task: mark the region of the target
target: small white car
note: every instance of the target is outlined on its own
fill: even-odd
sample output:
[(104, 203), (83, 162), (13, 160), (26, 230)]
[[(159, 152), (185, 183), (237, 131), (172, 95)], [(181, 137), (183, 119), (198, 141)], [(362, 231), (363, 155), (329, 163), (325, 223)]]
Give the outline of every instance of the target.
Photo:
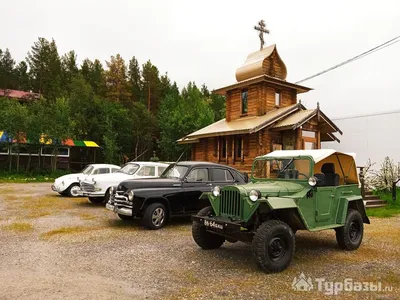
[(107, 202), (109, 197), (109, 188), (116, 186), (121, 182), (128, 179), (136, 179), (155, 178), (160, 176), (169, 165), (165, 163), (147, 162), (138, 162), (130, 162), (126, 164), (119, 170), (115, 173), (111, 174), (104, 174), (97, 176), (87, 176), (84, 180), (80, 182), (82, 192), (84, 196), (87, 196), (92, 203), (100, 203)]
[(121, 167), (116, 165), (110, 164), (90, 164), (85, 167), (80, 173), (69, 174), (56, 178), (52, 186), (52, 190), (62, 195), (67, 196), (74, 197), (83, 196), (80, 188), (80, 180), (82, 180), (88, 176), (90, 176), (94, 178), (100, 174), (104, 174), (113, 173), (119, 170)]

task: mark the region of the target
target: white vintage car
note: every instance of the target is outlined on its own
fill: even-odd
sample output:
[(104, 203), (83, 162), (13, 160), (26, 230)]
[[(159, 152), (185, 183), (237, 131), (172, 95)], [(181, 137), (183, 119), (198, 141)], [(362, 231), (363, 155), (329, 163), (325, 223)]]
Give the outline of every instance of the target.
[(88, 176), (94, 178), (99, 175), (102, 174), (114, 173), (120, 169), (120, 166), (115, 165), (111, 164), (89, 164), (79, 173), (65, 175), (57, 178), (52, 186), (52, 190), (61, 194), (65, 196), (75, 197), (82, 196), (80, 185), (80, 180), (82, 180)]
[(134, 179), (155, 178), (160, 176), (169, 165), (165, 163), (145, 162), (129, 162), (116, 172), (112, 174), (105, 174), (98, 176), (87, 176), (80, 184), (83, 195), (89, 197), (89, 200), (93, 203), (102, 203), (108, 201), (110, 187), (116, 186), (121, 182), (128, 179)]

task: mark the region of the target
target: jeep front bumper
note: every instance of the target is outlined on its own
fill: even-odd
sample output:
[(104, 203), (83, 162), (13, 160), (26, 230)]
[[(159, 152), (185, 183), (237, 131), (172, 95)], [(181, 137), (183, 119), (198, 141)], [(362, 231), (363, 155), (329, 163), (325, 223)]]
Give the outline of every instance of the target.
[(207, 231), (209, 231), (225, 235), (223, 234), (229, 235), (241, 233), (241, 228), (243, 224), (241, 221), (235, 222), (219, 219), (202, 216), (193, 215), (192, 217), (192, 221), (199, 223), (203, 225), (207, 228)]

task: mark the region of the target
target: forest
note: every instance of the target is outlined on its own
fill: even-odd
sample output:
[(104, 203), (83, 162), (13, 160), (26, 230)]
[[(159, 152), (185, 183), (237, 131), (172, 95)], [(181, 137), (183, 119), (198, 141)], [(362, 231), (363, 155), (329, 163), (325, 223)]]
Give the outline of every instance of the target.
[(79, 63), (76, 52), (72, 50), (64, 54), (59, 54), (55, 40), (40, 38), (29, 49), (26, 59), (19, 62), (15, 61), (8, 49), (0, 49), (0, 89), (11, 89), (36, 92), (40, 94), (40, 100), (23, 103), (4, 97), (0, 98), (0, 131), (4, 131), (16, 139), (22, 134), (30, 141), (39, 141), (43, 136), (54, 141), (61, 141), (68, 138), (94, 141), (101, 146), (104, 161), (111, 163), (121, 163), (123, 158), (131, 160), (142, 154), (140, 160), (147, 160), (155, 155), (161, 160), (169, 161), (177, 159), (187, 146), (178, 145), (175, 141), (183, 136), (223, 118), (225, 114), (225, 101), (224, 97), (211, 93), (205, 85), (198, 86), (193, 82), (188, 82), (186, 86), (180, 90), (175, 82), (166, 74), (161, 74), (156, 66), (149, 60), (141, 65), (133, 55), (127, 63), (119, 54), (111, 56), (104, 64), (98, 59), (86, 58)]

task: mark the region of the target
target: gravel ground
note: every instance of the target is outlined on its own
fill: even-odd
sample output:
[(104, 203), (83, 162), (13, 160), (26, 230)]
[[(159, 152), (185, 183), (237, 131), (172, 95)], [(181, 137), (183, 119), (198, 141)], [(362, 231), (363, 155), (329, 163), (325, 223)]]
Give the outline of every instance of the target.
[[(357, 281), (382, 282), (382, 287), (391, 286), (393, 290), (384, 292), (339, 292), (338, 297), (353, 299), (400, 299), (400, 217), (385, 219), (372, 219), (372, 224), (365, 226), (364, 240), (361, 248), (354, 252), (345, 252), (338, 249), (333, 230), (316, 233), (300, 232), (296, 233), (296, 253), (291, 266), (280, 274), (263, 274), (253, 263), (249, 246), (243, 243), (225, 244), (219, 250), (203, 251), (192, 241), (190, 220), (186, 219), (174, 221), (162, 230), (150, 231), (141, 228), (139, 222), (124, 222), (103, 207), (91, 204), (85, 198), (73, 199), (62, 197), (50, 190), (50, 184), (41, 184), (0, 184), (0, 294), (0, 299), (311, 299), (332, 299), (324, 293), (329, 290), (319, 291), (316, 278), (324, 278), (328, 282), (343, 282), (347, 278)], [(302, 273), (313, 280), (314, 289), (308, 292), (293, 291), (292, 285), (294, 278)]]

